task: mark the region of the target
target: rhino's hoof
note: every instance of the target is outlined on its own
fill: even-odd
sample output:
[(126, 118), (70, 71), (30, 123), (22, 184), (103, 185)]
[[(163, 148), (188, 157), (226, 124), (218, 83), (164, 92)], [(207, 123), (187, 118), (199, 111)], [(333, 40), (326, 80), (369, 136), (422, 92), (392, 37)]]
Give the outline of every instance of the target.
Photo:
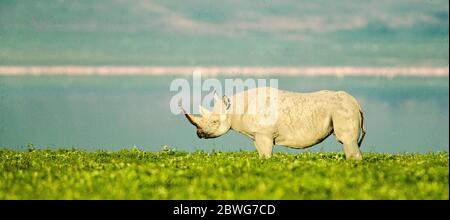
[(360, 154), (356, 154), (354, 155), (350, 155), (345, 158), (349, 160), (354, 160), (358, 161), (362, 160), (362, 155)]

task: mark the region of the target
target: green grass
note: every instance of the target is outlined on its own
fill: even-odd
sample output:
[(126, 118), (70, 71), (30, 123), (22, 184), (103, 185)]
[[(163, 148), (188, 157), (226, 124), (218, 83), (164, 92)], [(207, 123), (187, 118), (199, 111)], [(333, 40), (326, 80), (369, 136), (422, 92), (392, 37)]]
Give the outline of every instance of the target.
[(276, 153), (271, 159), (259, 160), (255, 152), (197, 152), (193, 153), (181, 152), (165, 149), (159, 152), (148, 152), (135, 149), (116, 152), (103, 151), (93, 152), (74, 150), (31, 150), (27, 152), (0, 150), (0, 199), (449, 199), (449, 153), (411, 154), (388, 154), (366, 153), (362, 162), (346, 161), (342, 153), (302, 153), (298, 154)]

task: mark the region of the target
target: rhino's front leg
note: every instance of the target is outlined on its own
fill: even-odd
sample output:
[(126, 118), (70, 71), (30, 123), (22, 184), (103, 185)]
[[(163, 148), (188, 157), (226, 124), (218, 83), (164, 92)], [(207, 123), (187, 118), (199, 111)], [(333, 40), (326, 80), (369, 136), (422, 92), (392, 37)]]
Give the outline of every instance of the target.
[(256, 134), (255, 136), (254, 143), (260, 157), (263, 158), (269, 158), (272, 156), (273, 142), (273, 138), (271, 135), (261, 134)]

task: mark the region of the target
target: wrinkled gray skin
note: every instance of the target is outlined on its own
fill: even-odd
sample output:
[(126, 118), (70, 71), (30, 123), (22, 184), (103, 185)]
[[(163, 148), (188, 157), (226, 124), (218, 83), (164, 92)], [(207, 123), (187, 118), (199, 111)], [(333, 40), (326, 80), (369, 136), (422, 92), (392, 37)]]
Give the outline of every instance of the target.
[[(214, 108), (211, 112), (199, 105), (200, 117), (188, 114), (183, 110), (187, 118), (197, 129), (198, 138), (213, 138), (221, 136), (231, 129), (241, 133), (253, 139), (260, 157), (268, 158), (272, 156), (272, 149), (274, 145), (282, 145), (293, 148), (307, 148), (319, 143), (333, 133), (342, 145), (347, 159), (362, 160), (362, 155), (359, 148), (364, 137), (363, 116), (361, 109), (355, 98), (343, 91), (321, 91), (309, 93), (296, 93), (264, 87), (244, 91), (229, 98), (225, 96), (221, 99), (216, 94)], [(275, 101), (270, 101), (272, 91), (278, 92)], [(256, 94), (267, 94), (263, 99), (258, 99)], [(257, 106), (256, 110), (250, 106)]]

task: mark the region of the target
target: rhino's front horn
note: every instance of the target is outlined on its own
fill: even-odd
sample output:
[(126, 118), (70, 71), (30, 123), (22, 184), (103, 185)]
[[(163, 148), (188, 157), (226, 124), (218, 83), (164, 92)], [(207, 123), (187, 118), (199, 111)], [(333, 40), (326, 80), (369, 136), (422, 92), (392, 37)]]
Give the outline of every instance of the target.
[(181, 109), (185, 116), (191, 124), (192, 124), (198, 128), (199, 126), (199, 124), (200, 118), (195, 116), (191, 114), (188, 114), (181, 106)]

